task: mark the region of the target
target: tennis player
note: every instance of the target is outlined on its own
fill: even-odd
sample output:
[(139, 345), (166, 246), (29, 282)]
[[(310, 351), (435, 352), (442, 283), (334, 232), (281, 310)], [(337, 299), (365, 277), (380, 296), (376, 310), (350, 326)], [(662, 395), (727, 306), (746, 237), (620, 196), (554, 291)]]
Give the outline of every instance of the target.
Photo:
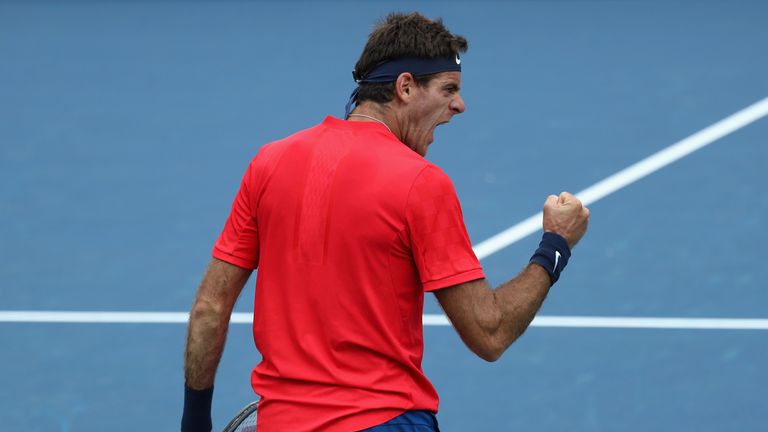
[(467, 50), (467, 39), (451, 33), (441, 22), (415, 14), (391, 14), (374, 28), (352, 73), (358, 85), (349, 102), (346, 119), (327, 117), (322, 123), (261, 148), (248, 167), (225, 226), (214, 247), (212, 261), (199, 288), (191, 313), (185, 356), (185, 397), (182, 431), (211, 431), (210, 411), (215, 372), (220, 359), (233, 306), (251, 272), (258, 267), (253, 328), (254, 341), (263, 358), (251, 374), (251, 385), (260, 397), (258, 423), (259, 432), (334, 431), (437, 431), (438, 394), (422, 371), (423, 342), (422, 323), (424, 292), (433, 292), (465, 344), (482, 359), (493, 362), (524, 332), (568, 261), (572, 249), (586, 231), (589, 213), (577, 198), (567, 193), (548, 197), (544, 205), (543, 237), (529, 264), (516, 277), (495, 289), (491, 288), (472, 249), (454, 187), (445, 172), (425, 159), (436, 128), (466, 110), (461, 94), (461, 54)]

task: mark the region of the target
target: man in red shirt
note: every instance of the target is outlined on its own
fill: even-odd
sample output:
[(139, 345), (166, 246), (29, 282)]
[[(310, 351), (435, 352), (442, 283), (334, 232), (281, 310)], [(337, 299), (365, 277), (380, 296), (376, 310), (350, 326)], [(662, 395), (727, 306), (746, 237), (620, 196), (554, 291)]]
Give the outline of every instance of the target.
[(182, 431), (207, 431), (211, 429), (210, 409), (215, 371), (220, 358), (233, 305), (251, 272), (258, 267), (253, 330), (257, 347), (263, 358), (252, 373), (251, 384), (260, 398), (258, 431), (278, 431), (437, 430), (438, 395), (422, 371), (423, 341), (421, 319), (425, 292), (433, 292), (467, 346), (484, 360), (493, 361), (525, 330), (567, 262), (571, 249), (587, 229), (588, 211), (569, 193), (549, 197), (544, 208), (544, 236), (530, 263), (518, 276), (494, 290), (488, 286), (469, 239), (453, 185), (445, 173), (424, 158), (436, 127), (466, 109), (460, 91), (461, 54), (468, 48), (465, 38), (451, 34), (441, 23), (416, 14), (392, 14), (373, 31), (354, 70), (358, 86), (348, 105), (347, 120), (327, 117), (321, 124), (262, 147), (247, 169), (224, 230), (214, 246), (212, 262), (197, 293), (190, 319), (185, 366), (186, 389)]

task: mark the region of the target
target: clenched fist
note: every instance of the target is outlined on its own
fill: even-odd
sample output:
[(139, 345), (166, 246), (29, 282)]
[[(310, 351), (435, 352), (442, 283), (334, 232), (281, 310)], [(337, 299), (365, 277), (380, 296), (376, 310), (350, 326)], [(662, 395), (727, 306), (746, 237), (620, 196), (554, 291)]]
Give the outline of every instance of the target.
[(545, 202), (543, 210), (543, 228), (545, 232), (553, 232), (558, 234), (565, 238), (570, 248), (573, 248), (579, 241), (586, 231), (589, 219), (589, 209), (583, 206), (580, 200), (573, 195), (567, 192), (563, 192), (558, 196), (550, 195)]

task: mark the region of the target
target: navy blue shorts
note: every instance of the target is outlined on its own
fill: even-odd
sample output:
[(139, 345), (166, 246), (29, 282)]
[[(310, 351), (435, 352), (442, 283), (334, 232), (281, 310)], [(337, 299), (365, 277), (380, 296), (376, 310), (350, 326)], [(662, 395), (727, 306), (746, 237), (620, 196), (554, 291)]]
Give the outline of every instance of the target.
[(435, 414), (429, 411), (417, 411), (408, 411), (383, 424), (366, 429), (361, 432), (439, 432), (438, 423)]

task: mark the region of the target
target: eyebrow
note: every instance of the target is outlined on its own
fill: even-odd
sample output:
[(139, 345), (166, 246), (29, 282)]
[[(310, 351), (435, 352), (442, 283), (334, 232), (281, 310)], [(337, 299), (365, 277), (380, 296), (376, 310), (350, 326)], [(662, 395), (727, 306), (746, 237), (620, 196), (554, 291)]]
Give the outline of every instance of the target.
[(447, 82), (442, 84), (442, 88), (445, 89), (456, 89), (457, 91), (461, 89), (460, 88), (459, 84), (454, 81), (449, 81)]

